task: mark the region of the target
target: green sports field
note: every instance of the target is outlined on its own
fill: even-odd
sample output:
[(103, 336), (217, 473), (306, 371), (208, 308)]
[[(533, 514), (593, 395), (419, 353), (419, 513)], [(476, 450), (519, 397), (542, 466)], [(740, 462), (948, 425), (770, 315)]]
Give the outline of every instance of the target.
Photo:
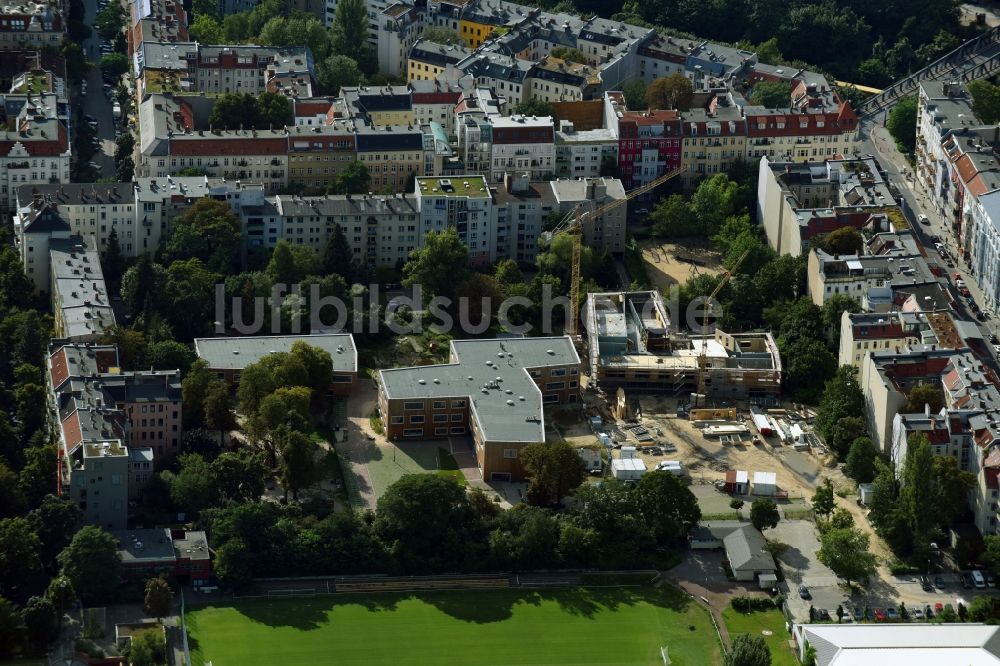
[(272, 666), (276, 664), (311, 664), (413, 666), (580, 666), (663, 666), (659, 647), (667, 645), (673, 666), (718, 664), (720, 652), (709, 614), (671, 588), (577, 588), (548, 590), (503, 589), (412, 593), (345, 594), (308, 598), (251, 601), (189, 609), (186, 618), (194, 666), (210, 662), (215, 666)]

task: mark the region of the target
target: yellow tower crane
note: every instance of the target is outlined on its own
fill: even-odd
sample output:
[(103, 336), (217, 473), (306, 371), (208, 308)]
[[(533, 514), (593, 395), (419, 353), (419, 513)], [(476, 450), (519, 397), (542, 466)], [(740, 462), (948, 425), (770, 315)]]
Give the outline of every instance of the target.
[(568, 316), (566, 333), (575, 338), (579, 332), (579, 317), (577, 311), (580, 299), (581, 275), (582, 229), (585, 220), (596, 219), (633, 199), (654, 189), (684, 172), (684, 168), (677, 168), (655, 179), (644, 185), (629, 191), (624, 198), (615, 200), (588, 212), (581, 212), (582, 204), (578, 204), (573, 211), (566, 216), (553, 231), (544, 233), (542, 237), (544, 241), (551, 242), (555, 237), (566, 234), (572, 239), (570, 278), (570, 300), (572, 311)]

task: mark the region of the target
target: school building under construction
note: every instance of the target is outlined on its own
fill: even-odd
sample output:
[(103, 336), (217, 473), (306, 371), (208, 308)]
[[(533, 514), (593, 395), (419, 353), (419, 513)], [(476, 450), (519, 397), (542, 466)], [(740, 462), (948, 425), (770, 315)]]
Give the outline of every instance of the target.
[(717, 329), (709, 335), (691, 335), (678, 332), (659, 293), (654, 291), (589, 293), (585, 313), (589, 350), (591, 380), (606, 391), (620, 387), (634, 391), (664, 393), (678, 397), (698, 393), (717, 399), (761, 399), (776, 396), (780, 391), (782, 367), (780, 355), (772, 336), (765, 332), (729, 334)]

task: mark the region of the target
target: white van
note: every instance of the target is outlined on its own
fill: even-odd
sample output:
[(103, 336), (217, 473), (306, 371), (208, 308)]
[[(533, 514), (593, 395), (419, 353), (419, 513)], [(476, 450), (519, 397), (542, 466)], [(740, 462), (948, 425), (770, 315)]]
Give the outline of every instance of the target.
[(971, 572), (974, 585), (978, 589), (984, 589), (986, 586), (985, 580), (983, 574), (979, 570), (975, 570)]

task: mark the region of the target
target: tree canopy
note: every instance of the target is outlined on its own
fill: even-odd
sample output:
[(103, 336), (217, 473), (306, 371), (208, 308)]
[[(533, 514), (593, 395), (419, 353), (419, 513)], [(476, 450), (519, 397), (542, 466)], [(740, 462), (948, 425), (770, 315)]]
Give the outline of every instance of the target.
[(691, 80), (682, 73), (677, 72), (655, 79), (646, 87), (645, 98), (650, 109), (664, 109), (686, 111), (690, 109), (694, 90)]
[(164, 252), (167, 261), (192, 258), (201, 260), (209, 270), (224, 274), (236, 271), (239, 263), (239, 251), (242, 235), (240, 219), (225, 202), (205, 197), (198, 200), (173, 221), (171, 232), (165, 243)]
[(413, 251), (403, 268), (403, 284), (410, 287), (420, 285), (425, 300), (435, 296), (451, 297), (454, 287), (468, 275), (468, 248), (461, 240), (453, 226), (439, 232), (429, 231), (425, 237), (423, 247)]
[(914, 151), (916, 140), (917, 98), (912, 96), (904, 99), (897, 103), (889, 113), (886, 123), (886, 127), (901, 152), (910, 153)]
[(120, 580), (121, 563), (117, 540), (109, 533), (96, 526), (88, 525), (80, 529), (74, 536), (69, 545), (60, 552), (57, 559), (62, 569), (62, 574), (66, 576), (81, 599), (88, 603), (110, 599)]

